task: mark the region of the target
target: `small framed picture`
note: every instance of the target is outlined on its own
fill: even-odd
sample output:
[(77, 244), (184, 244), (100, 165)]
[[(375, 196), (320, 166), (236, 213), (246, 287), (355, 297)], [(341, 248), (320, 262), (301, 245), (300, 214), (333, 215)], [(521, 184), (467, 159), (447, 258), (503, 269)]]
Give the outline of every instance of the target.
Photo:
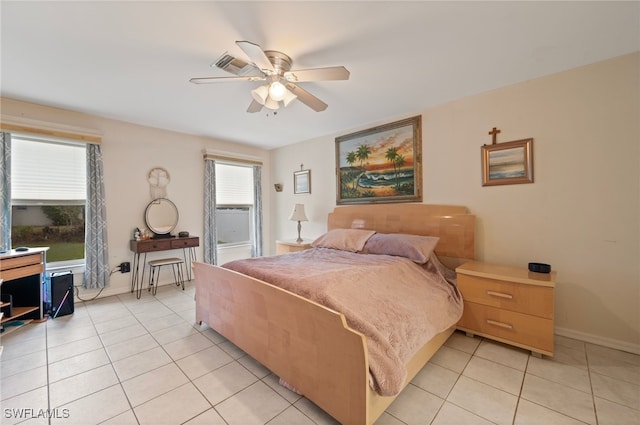
[(534, 183), (533, 170), (533, 138), (503, 143), (481, 146), (482, 158), (483, 186), (529, 183)]
[(294, 172), (294, 194), (311, 194), (310, 187), (310, 170), (302, 170)]

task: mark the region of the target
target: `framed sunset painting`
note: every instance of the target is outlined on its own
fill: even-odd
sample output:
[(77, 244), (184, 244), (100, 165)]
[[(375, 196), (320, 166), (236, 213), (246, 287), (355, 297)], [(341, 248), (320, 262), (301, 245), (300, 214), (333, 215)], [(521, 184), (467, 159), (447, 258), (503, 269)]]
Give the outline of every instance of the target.
[(337, 183), (337, 204), (387, 203), (398, 202), (422, 202), (421, 115), (335, 138)]
[(483, 186), (502, 185), (510, 184), (533, 183), (533, 138), (509, 142), (481, 146), (482, 156)]

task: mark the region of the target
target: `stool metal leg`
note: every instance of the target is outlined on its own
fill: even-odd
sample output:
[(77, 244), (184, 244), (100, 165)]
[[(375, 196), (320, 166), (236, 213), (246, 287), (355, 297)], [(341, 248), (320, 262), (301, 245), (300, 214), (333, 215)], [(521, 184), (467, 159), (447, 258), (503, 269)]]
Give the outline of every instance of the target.
[(152, 289), (154, 279), (155, 271), (155, 267), (151, 266), (149, 266), (150, 269), (149, 273), (148, 292), (151, 292), (151, 287)]
[[(161, 266), (150, 266), (151, 270), (150, 271), (150, 281), (148, 291), (149, 291), (155, 296), (157, 292), (157, 288), (159, 280)], [(157, 275), (156, 272), (156, 268), (157, 270)]]
[(174, 277), (174, 281), (176, 284), (177, 287), (179, 285), (177, 272), (176, 271), (176, 267), (179, 265), (177, 264), (172, 264), (172, 269)]
[(183, 291), (184, 289), (184, 276), (182, 267), (182, 263), (175, 263), (177, 264), (172, 264), (173, 274), (174, 272), (174, 278), (176, 286), (182, 286)]
[(178, 265), (178, 274), (180, 281), (181, 286), (183, 291), (185, 290), (185, 282), (183, 269), (183, 265), (184, 264), (180, 263)]

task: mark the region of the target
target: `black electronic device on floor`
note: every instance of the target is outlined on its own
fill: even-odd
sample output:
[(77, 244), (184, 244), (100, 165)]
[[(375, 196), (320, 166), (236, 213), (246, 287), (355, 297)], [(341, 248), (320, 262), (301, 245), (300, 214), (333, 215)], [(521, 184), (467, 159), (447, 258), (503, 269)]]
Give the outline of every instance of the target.
[(50, 314), (52, 318), (69, 314), (73, 314), (74, 310), (74, 299), (73, 274), (69, 271), (65, 272), (57, 273), (52, 273), (50, 281), (51, 289), (51, 310)]

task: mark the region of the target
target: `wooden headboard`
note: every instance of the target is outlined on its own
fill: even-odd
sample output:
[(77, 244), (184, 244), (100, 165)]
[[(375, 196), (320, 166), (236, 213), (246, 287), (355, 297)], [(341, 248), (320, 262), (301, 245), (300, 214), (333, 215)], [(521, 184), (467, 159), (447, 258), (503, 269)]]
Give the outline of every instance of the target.
[(459, 206), (420, 204), (373, 204), (336, 207), (328, 216), (328, 229), (343, 228), (357, 228), (375, 230), (381, 233), (400, 233), (431, 236), (436, 236), (440, 238), (435, 252), (447, 265), (454, 266), (466, 260), (475, 259), (475, 215), (469, 213), (467, 207)]

